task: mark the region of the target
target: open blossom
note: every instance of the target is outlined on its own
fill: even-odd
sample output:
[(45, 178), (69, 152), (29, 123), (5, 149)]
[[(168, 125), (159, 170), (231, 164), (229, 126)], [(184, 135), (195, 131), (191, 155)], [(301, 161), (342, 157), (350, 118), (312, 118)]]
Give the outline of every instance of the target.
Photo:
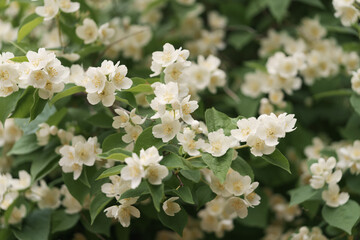
[(115, 89), (114, 85), (110, 82), (105, 82), (104, 88), (103, 88), (101, 92), (97, 92), (89, 93), (87, 96), (87, 98), (90, 104), (94, 105), (100, 102), (100, 100), (105, 107), (109, 107), (113, 105), (115, 101)]
[(226, 190), (235, 196), (239, 196), (244, 194), (244, 193), (249, 191), (251, 182), (251, 178), (248, 176), (241, 176), (238, 172), (234, 171), (231, 171), (231, 172), (227, 174), (225, 183), (224, 184)]
[(161, 123), (154, 126), (152, 130), (153, 135), (157, 138), (161, 138), (163, 142), (168, 142), (175, 137), (178, 132), (179, 132), (181, 128), (181, 124), (178, 119), (179, 118), (178, 114), (169, 112), (166, 112), (161, 118)]
[(12, 210), (11, 214), (8, 220), (8, 223), (11, 224), (15, 224), (20, 223), (22, 219), (26, 216), (27, 211), (25, 205), (23, 204), (22, 203), (19, 207), (15, 206)]
[(193, 131), (189, 128), (184, 128), (183, 133), (178, 133), (177, 135), (177, 139), (179, 142), (179, 144), (183, 146), (183, 150), (188, 154), (191, 156), (195, 156), (200, 154), (200, 149), (203, 149), (205, 143), (206, 142), (202, 139), (195, 140), (195, 132)]
[(122, 136), (122, 140), (126, 143), (128, 143), (135, 142), (140, 134), (141, 134), (143, 130), (141, 126), (137, 125), (134, 126), (130, 124), (127, 124), (124, 128), (126, 134)]
[(168, 43), (166, 43), (163, 47), (163, 51), (158, 51), (153, 53), (152, 56), (154, 62), (162, 66), (162, 67), (166, 67), (175, 62), (178, 58), (179, 54), (179, 50), (175, 50), (174, 46)]
[(204, 150), (214, 156), (217, 157), (223, 156), (227, 151), (228, 149), (236, 146), (237, 144), (236, 139), (231, 136), (225, 136), (223, 129), (220, 129), (214, 132), (209, 132), (208, 137), (209, 143), (204, 144)]
[(130, 198), (128, 199), (124, 199), (120, 200), (120, 205), (116, 205), (109, 207), (104, 210), (105, 213), (106, 211), (106, 216), (110, 218), (114, 218), (118, 220), (120, 224), (124, 227), (128, 227), (130, 226), (130, 222), (131, 216), (138, 218), (140, 217), (140, 211), (135, 207), (131, 205), (136, 204), (137, 198)]
[(57, 0), (44, 0), (44, 6), (40, 6), (35, 9), (35, 12), (39, 15), (43, 17), (45, 21), (50, 20), (56, 16), (59, 11), (59, 7), (56, 1)]
[(60, 199), (61, 193), (59, 189), (55, 187), (52, 188), (48, 187), (48, 186), (44, 180), (40, 180), (40, 185), (37, 184), (32, 186), (30, 190), (26, 194), (27, 197), (37, 203), (40, 209), (51, 208), (51, 209), (55, 209), (59, 207), (61, 203)]
[(255, 134), (259, 123), (256, 118), (252, 117), (251, 118), (245, 119), (241, 119), (237, 121), (237, 123), (238, 129), (235, 129), (231, 130), (231, 135), (241, 142), (246, 142), (250, 134)]
[(174, 202), (180, 198), (178, 197), (172, 197), (170, 198), (164, 202), (162, 207), (165, 213), (169, 216), (173, 216), (181, 210), (180, 205), (178, 203)]
[(338, 185), (335, 183), (331, 184), (329, 184), (328, 190), (324, 190), (322, 193), (322, 199), (325, 200), (326, 204), (331, 207), (337, 207), (345, 204), (349, 199), (349, 194), (344, 192), (340, 193), (340, 189)]
[(97, 25), (94, 20), (93, 20), (89, 18), (85, 18), (83, 22), (83, 25), (78, 26), (76, 29), (76, 34), (80, 39), (84, 40), (85, 45), (86, 44), (89, 44), (94, 42), (97, 40), (98, 36), (98, 29)]
[(134, 153), (133, 153), (132, 157), (126, 158), (124, 162), (128, 165), (121, 170), (121, 176), (124, 180), (131, 181), (131, 188), (134, 189), (138, 186), (140, 185), (142, 179), (145, 175), (145, 172), (143, 166), (141, 165), (139, 157)]
[(62, 195), (64, 195), (64, 197), (62, 200), (62, 205), (66, 208), (65, 211), (65, 212), (69, 214), (73, 214), (81, 211), (83, 207), (82, 206), (70, 193), (66, 186), (64, 185), (63, 184), (60, 190)]
[(106, 194), (107, 197), (112, 198), (110, 197), (115, 197), (118, 201), (123, 193), (131, 188), (130, 185), (130, 181), (127, 181), (122, 178), (118, 175), (114, 175), (109, 177), (111, 181), (111, 183), (106, 183), (101, 186), (101, 191)]
[(117, 90), (128, 89), (130, 88), (133, 83), (131, 79), (127, 77), (126, 77), (128, 70), (126, 66), (124, 65), (119, 65), (121, 66), (117, 66), (115, 70), (110, 73), (110, 79)]
[(340, 18), (341, 22), (344, 26), (350, 26), (355, 23), (358, 19), (360, 15), (360, 13), (358, 9), (357, 10), (355, 6), (353, 6), (354, 1), (337, 0), (333, 0), (333, 2), (332, 2), (335, 9), (335, 17)]

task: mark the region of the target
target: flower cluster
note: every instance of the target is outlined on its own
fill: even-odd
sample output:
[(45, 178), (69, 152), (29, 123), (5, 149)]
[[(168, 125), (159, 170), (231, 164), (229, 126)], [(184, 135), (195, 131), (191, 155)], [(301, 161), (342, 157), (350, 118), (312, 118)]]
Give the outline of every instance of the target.
[(333, 157), (331, 157), (326, 160), (322, 158), (318, 159), (318, 163), (314, 163), (310, 166), (310, 170), (312, 174), (312, 178), (310, 179), (310, 183), (311, 187), (315, 189), (319, 189), (323, 188), (325, 184), (328, 184), (328, 189), (322, 192), (322, 197), (328, 206), (335, 207), (339, 207), (337, 206), (344, 205), (349, 199), (349, 194), (344, 192), (340, 193), (340, 189), (337, 183), (341, 180), (342, 176), (342, 171), (339, 169), (333, 172), (333, 171), (336, 166), (336, 159)]
[(233, 229), (233, 219), (238, 217), (243, 218), (247, 217), (248, 213), (248, 207), (253, 207), (260, 204), (260, 196), (253, 191), (258, 187), (259, 183), (257, 182), (251, 182), (251, 178), (248, 176), (243, 176), (234, 170), (230, 169), (227, 175), (224, 183), (221, 183), (217, 177), (210, 171), (203, 171), (212, 191), (217, 194), (217, 197), (211, 201), (207, 203), (205, 209), (201, 210), (198, 215), (201, 219), (201, 229), (207, 232), (215, 232), (216, 236), (220, 238), (224, 235), (224, 231), (229, 231)]
[(66, 145), (62, 146), (59, 150), (61, 157), (59, 164), (62, 168), (65, 173), (69, 173), (73, 172), (74, 181), (80, 177), (84, 165), (89, 166), (93, 166), (96, 160), (100, 160), (98, 156), (96, 156), (102, 152), (96, 137), (92, 137), (87, 140), (82, 136), (74, 136), (71, 141), (71, 145)]
[(131, 216), (138, 218), (140, 217), (140, 211), (135, 207), (131, 205), (135, 204), (138, 198), (127, 198), (119, 201), (120, 205), (114, 205), (109, 207), (104, 210), (106, 212), (106, 216), (109, 218), (114, 218), (118, 220), (123, 227), (129, 227), (130, 223), (130, 220)]
[(104, 60), (100, 67), (89, 67), (85, 73), (81, 66), (77, 65), (73, 65), (71, 69), (70, 81), (74, 81), (76, 85), (85, 87), (88, 94), (87, 98), (90, 104), (94, 105), (102, 102), (103, 105), (108, 107), (113, 105), (115, 101), (115, 90), (129, 89), (132, 85), (132, 81), (126, 75), (128, 71), (126, 65), (120, 65), (120, 61), (115, 64), (109, 60)]
[(130, 143), (129, 144), (126, 149), (132, 150), (135, 142), (140, 134), (141, 134), (143, 130), (141, 126), (140, 125), (144, 123), (146, 119), (146, 117), (143, 118), (138, 115), (135, 113), (136, 109), (133, 109), (129, 114), (126, 110), (118, 108), (120, 109), (115, 109), (115, 112), (118, 116), (113, 117), (113, 121), (114, 120), (112, 125), (115, 129), (124, 128), (126, 134), (122, 136), (122, 140), (126, 143)]
[(310, 239), (327, 240), (328, 238), (324, 235), (319, 227), (313, 227), (310, 232), (309, 227), (304, 226), (299, 229), (298, 233), (293, 233), (291, 237), (291, 240), (297, 240)]
[(76, 2), (72, 2), (69, 0), (44, 0), (44, 6), (40, 6), (36, 7), (35, 12), (40, 16), (44, 17), (44, 20), (47, 21), (52, 19), (58, 14), (60, 10), (66, 13), (72, 13), (78, 11), (80, 7), (80, 3)]
[(348, 170), (349, 168), (350, 173), (358, 175), (360, 172), (360, 140), (355, 140), (352, 145), (341, 146), (341, 147), (337, 149), (337, 154), (339, 158), (339, 160), (336, 166), (344, 171)]
[(295, 130), (294, 125), (295, 127), (296, 120), (293, 114), (288, 114), (284, 113), (277, 116), (272, 113), (269, 115), (262, 115), (257, 118), (242, 119), (238, 120), (237, 125), (238, 129), (231, 130), (231, 135), (239, 141), (242, 142), (246, 142), (247, 145), (251, 147), (251, 153), (255, 156), (261, 156), (264, 154), (269, 155), (275, 150), (275, 146), (279, 143), (279, 138), (283, 138), (287, 132), (291, 132)]
[[(296, 90), (300, 89), (303, 80), (306, 85), (313, 85), (317, 79), (330, 77), (338, 74), (340, 70), (340, 66), (344, 66), (348, 72), (357, 69), (360, 60), (357, 52), (345, 52), (342, 47), (338, 45), (334, 39), (326, 39), (326, 30), (315, 17), (315, 19), (304, 18), (297, 30), (299, 37), (296, 39), (284, 32), (278, 33), (273, 30), (269, 30), (268, 36), (260, 41), (260, 45), (259, 55), (265, 57), (274, 52), (276, 52), (268, 58), (266, 65), (266, 71), (259, 71), (247, 73), (244, 77), (245, 82), (241, 87), (242, 92), (246, 95), (254, 98), (258, 97), (263, 93), (268, 94), (268, 100), (261, 103), (263, 107), (261, 113), (270, 112), (274, 112), (274, 105), (282, 110), (286, 105), (283, 99), (284, 97), (283, 91), (290, 95)], [(279, 49), (283, 49), (284, 52), (280, 52)]]
[(290, 222), (294, 221), (295, 218), (300, 215), (302, 211), (298, 205), (290, 205), (289, 203), (282, 195), (278, 194), (273, 194), (271, 195), (270, 196), (270, 204), (271, 208), (275, 213), (276, 219), (281, 221)]

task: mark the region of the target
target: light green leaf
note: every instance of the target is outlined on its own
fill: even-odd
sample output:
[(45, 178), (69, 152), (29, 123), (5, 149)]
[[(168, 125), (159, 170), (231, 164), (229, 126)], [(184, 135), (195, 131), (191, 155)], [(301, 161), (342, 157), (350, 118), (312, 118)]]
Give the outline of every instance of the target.
[(7, 118), (10, 114), (15, 108), (18, 101), (21, 95), (21, 91), (17, 91), (6, 97), (0, 97), (0, 120), (3, 124)]
[(26, 56), (19, 56), (9, 59), (10, 60), (14, 62), (21, 62), (19, 63), (24, 62), (28, 62), (28, 60)]
[(36, 150), (41, 147), (37, 144), (37, 138), (35, 134), (29, 134), (31, 135), (26, 135), (22, 136), (18, 141), (17, 140), (11, 150), (6, 154), (8, 155), (21, 155), (30, 153)]
[(48, 103), (53, 104), (59, 100), (66, 97), (80, 92), (84, 92), (85, 90), (85, 88), (80, 86), (73, 86), (61, 92), (56, 94), (50, 101), (50, 102)]
[(205, 115), (206, 126), (207, 126), (209, 132), (217, 131), (217, 130), (222, 128), (224, 130), (224, 134), (226, 135), (230, 135), (230, 130), (237, 128), (236, 123), (229, 117), (225, 114), (216, 110), (215, 108), (211, 108), (206, 110)]
[(34, 13), (25, 18), (20, 25), (17, 38), (17, 42), (19, 42), (23, 39), (37, 26), (43, 22), (43, 17), (38, 16), (36, 13)]
[(107, 152), (100, 154), (98, 154), (98, 158), (99, 157), (103, 159), (109, 159), (121, 161), (124, 161), (124, 159), (129, 157), (131, 156), (131, 152), (128, 151), (121, 148), (114, 148)]
[(153, 91), (152, 87), (148, 84), (139, 84), (139, 85), (132, 87), (129, 89), (125, 90), (125, 91), (133, 93), (149, 93), (153, 92)]
[(231, 165), (234, 152), (234, 149), (229, 149), (223, 156), (219, 157), (214, 157), (208, 153), (204, 153), (202, 154), (202, 158), (207, 165), (213, 172), (214, 174), (220, 181), (222, 183), (224, 182), (228, 171)]
[(96, 180), (97, 180), (109, 177), (110, 176), (116, 175), (120, 174), (122, 168), (126, 166), (127, 165), (117, 165), (112, 167), (108, 169), (107, 169), (100, 174), (97, 178)]
[(17, 239), (22, 240), (48, 240), (49, 235), (50, 231), (51, 213), (51, 209), (46, 209), (40, 210), (36, 209), (27, 216), (23, 222), (21, 230), (15, 229), (14, 228), (13, 232)]
[(133, 151), (138, 154), (140, 154), (139, 153), (141, 149), (145, 149), (145, 150), (153, 146), (154, 146), (159, 149), (160, 147), (164, 145), (164, 144), (161, 139), (155, 138), (152, 133), (152, 127), (148, 127), (139, 135), (135, 143), (134, 149)]
[(153, 185), (148, 182), (146, 182), (150, 193), (152, 197), (153, 203), (155, 208), (159, 213), (160, 209), (160, 205), (164, 196), (164, 184), (157, 185)]
[(102, 193), (100, 193), (95, 196), (95, 198), (91, 201), (90, 206), (90, 208), (89, 208), (91, 220), (91, 224), (93, 224), (95, 220), (98, 215), (112, 199), (113, 198), (108, 198)]
[(181, 237), (183, 233), (183, 229), (184, 229), (186, 225), (188, 220), (188, 216), (185, 210), (183, 209), (181, 209), (181, 211), (177, 213), (173, 216), (169, 216), (162, 210), (158, 213), (158, 217), (162, 224), (167, 227), (171, 229), (177, 233), (178, 233)]
[(75, 226), (78, 221), (80, 217), (80, 215), (78, 214), (68, 214), (63, 210), (57, 210), (53, 212), (51, 218), (51, 233), (54, 234), (54, 233), (64, 231), (69, 229)]
[(268, 155), (263, 155), (262, 158), (268, 162), (281, 168), (285, 170), (289, 173), (291, 174), (289, 161), (288, 160), (278, 149), (275, 149), (275, 150), (272, 154)]
[(230, 35), (228, 40), (230, 45), (234, 47), (236, 50), (240, 50), (246, 46), (248, 44), (254, 39), (254, 34), (249, 32), (238, 32)]
[(294, 205), (302, 203), (310, 199), (317, 194), (318, 191), (310, 187), (312, 186), (307, 185), (294, 189), (290, 190), (289, 193), (291, 197), (290, 200), (290, 205)]
[(336, 208), (333, 208), (325, 205), (322, 210), (322, 215), (325, 221), (330, 225), (334, 227), (336, 227), (343, 230), (349, 234), (351, 235), (351, 233), (352, 229), (358, 220), (360, 216), (360, 207), (357, 202), (353, 201), (354, 200), (350, 200), (344, 205), (340, 206)]
[(277, 22), (281, 22), (282, 20), (285, 16), (287, 12), (287, 10), (291, 2), (291, 0), (267, 0), (267, 4), (271, 13), (277, 21)]

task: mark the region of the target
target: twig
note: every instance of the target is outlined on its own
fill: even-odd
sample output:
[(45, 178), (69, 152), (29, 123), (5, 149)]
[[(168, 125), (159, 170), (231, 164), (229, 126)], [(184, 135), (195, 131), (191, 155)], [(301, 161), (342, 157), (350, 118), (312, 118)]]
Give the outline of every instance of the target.
[(239, 103), (241, 101), (239, 97), (227, 86), (223, 86), (225, 87), (223, 88), (226, 94), (230, 97), (237, 103)]
[(180, 183), (180, 185), (175, 189), (177, 190), (181, 187), (185, 186), (184, 185), (179, 175), (178, 176), (178, 172), (173, 171), (173, 174), (175, 174)]
[(111, 47), (116, 44), (126, 39), (141, 33), (147, 30), (148, 29), (144, 29), (140, 31), (139, 31), (123, 37), (118, 39), (111, 43), (102, 51), (98, 57), (99, 58), (96, 58), (93, 64), (94, 65), (98, 62)]

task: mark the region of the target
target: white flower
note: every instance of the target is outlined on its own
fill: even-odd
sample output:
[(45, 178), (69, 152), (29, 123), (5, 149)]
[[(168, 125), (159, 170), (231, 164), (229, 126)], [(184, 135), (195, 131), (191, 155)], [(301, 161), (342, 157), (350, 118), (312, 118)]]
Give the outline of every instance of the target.
[(118, 175), (114, 175), (109, 177), (111, 181), (111, 183), (106, 183), (101, 186), (101, 191), (106, 194), (106, 196), (110, 198), (115, 197), (118, 201), (123, 193), (131, 188), (130, 184), (132, 183), (123, 179), (119, 176)]
[(43, 48), (41, 48), (37, 51), (39, 52), (28, 51), (26, 55), (27, 59), (28, 59), (29, 63), (28, 63), (31, 70), (37, 70), (45, 68), (46, 65), (57, 57), (55, 55), (53, 52), (48, 52)]
[(259, 124), (256, 132), (256, 136), (264, 140), (265, 144), (269, 146), (275, 146), (279, 143), (277, 138), (281, 138), (285, 137), (285, 131), (284, 127), (274, 114), (273, 113), (269, 116), (270, 115), (262, 115), (258, 118)]
[(237, 125), (238, 129), (235, 129), (231, 130), (231, 135), (239, 141), (242, 142), (246, 142), (249, 136), (255, 134), (259, 123), (258, 122), (256, 118), (252, 117), (251, 118), (245, 119), (241, 119), (237, 121)]
[(110, 79), (114, 85), (116, 89), (120, 90), (125, 89), (129, 89), (133, 83), (131, 79), (127, 77), (126, 77), (128, 70), (126, 66), (125, 65), (121, 65), (116, 67), (115, 71), (112, 72), (110, 76)]
[(31, 189), (30, 193), (28, 193), (27, 197), (31, 199), (36, 201), (40, 209), (48, 208), (55, 209), (59, 207), (61, 203), (60, 198), (61, 194), (59, 189), (54, 187), (55, 188), (49, 188), (44, 180), (40, 180), (40, 185), (35, 185), (31, 187)]
[(46, 21), (50, 20), (56, 16), (59, 10), (59, 7), (56, 1), (57, 0), (44, 0), (44, 6), (40, 6), (36, 7), (35, 12), (40, 16), (44, 17), (45, 22)]
[(8, 223), (11, 224), (15, 224), (20, 223), (22, 219), (26, 216), (26, 208), (24, 204), (21, 204), (20, 207), (16, 207), (16, 206), (13, 208), (10, 216), (8, 220)]
[(132, 205), (136, 202), (137, 198), (133, 198), (135, 199), (124, 199), (119, 202), (124, 203), (119, 206), (115, 205), (105, 209), (104, 212), (106, 212), (106, 216), (114, 218), (118, 220), (123, 227), (128, 227), (130, 224), (130, 220), (131, 216), (138, 218), (140, 217), (140, 211)]
[(179, 51), (177, 50), (175, 50), (174, 46), (168, 43), (166, 43), (163, 47), (163, 51), (157, 51), (152, 53), (152, 57), (153, 61), (162, 66), (162, 67), (166, 67), (175, 62), (177, 59), (179, 55)]
[[(182, 118), (187, 124), (191, 124), (195, 121), (194, 120), (190, 114), (194, 112), (199, 106), (197, 101), (189, 101), (191, 96), (189, 95), (183, 99), (180, 103), (179, 106), (174, 106), (175, 110), (178, 107), (181, 119)], [(178, 104), (174, 104), (172, 105), (176, 105)]]
[(236, 213), (237, 216), (242, 219), (247, 217), (248, 213), (247, 205), (246, 204), (244, 200), (238, 197), (232, 197), (227, 200), (224, 210), (225, 212), (229, 213), (230, 216), (232, 212), (233, 213)]
[(87, 75), (88, 79), (85, 85), (86, 89), (87, 92), (90, 93), (97, 93), (95, 92), (101, 93), (105, 87), (106, 79), (106, 77), (99, 68), (91, 67), (90, 66), (86, 72), (86, 77)]
[(163, 179), (167, 176), (169, 172), (167, 168), (167, 167), (164, 166), (159, 164), (152, 164), (148, 166), (145, 171), (145, 177), (149, 182), (150, 184), (155, 185), (160, 185)]
[(46, 84), (49, 80), (49, 76), (45, 71), (41, 70), (35, 70), (31, 72), (29, 79), (29, 84), (36, 88), (44, 88)]
[(178, 132), (179, 132), (181, 128), (181, 124), (176, 117), (173, 116), (178, 114), (175, 113), (173, 114), (170, 112), (166, 112), (161, 118), (161, 123), (156, 125), (152, 128), (152, 132), (155, 138), (161, 138), (163, 142), (168, 142), (175, 137)]
[(83, 22), (83, 25), (78, 26), (76, 29), (76, 34), (80, 39), (84, 40), (84, 42), (85, 44), (89, 44), (95, 42), (98, 36), (98, 30), (97, 25), (94, 21), (94, 20), (87, 18), (85, 18)]
[(262, 198), (253, 191), (258, 187), (259, 183), (257, 182), (253, 182), (250, 186), (250, 188), (246, 191), (244, 195), (245, 195), (244, 199), (247, 205), (251, 207), (256, 206), (260, 204), (260, 199)]
[(341, 22), (344, 26), (350, 26), (355, 23), (360, 15), (360, 12), (350, 3), (340, 0), (333, 0), (333, 5), (335, 9), (335, 17), (340, 18)]
[(126, 133), (126, 134), (122, 136), (122, 140), (126, 143), (130, 143), (136, 140), (140, 134), (141, 134), (143, 130), (141, 126), (137, 125), (134, 126), (130, 124), (127, 124), (124, 129)]
[(264, 154), (268, 155), (275, 151), (275, 146), (270, 146), (266, 145), (265, 141), (255, 135), (250, 135), (247, 140), (247, 146), (248, 144), (251, 148), (250, 150), (253, 155), (256, 156), (261, 156)]
[(330, 184), (328, 188), (328, 190), (324, 190), (322, 193), (322, 198), (325, 202), (326, 200), (326, 204), (331, 207), (337, 207), (345, 204), (349, 199), (349, 194), (345, 192), (340, 193), (340, 189), (338, 185), (336, 184)]
[(130, 113), (130, 118), (132, 123), (135, 124), (140, 125), (144, 123), (146, 119), (146, 117), (142, 118), (138, 115), (136, 113), (136, 108), (134, 108)]
[(141, 181), (141, 179), (145, 176), (145, 172), (143, 167), (140, 163), (140, 160), (138, 156), (134, 153), (133, 153), (132, 157), (126, 158), (125, 161), (127, 165), (127, 166), (122, 169), (121, 172), (121, 176), (124, 180), (131, 181), (131, 188), (134, 189), (140, 185)]
[(99, 27), (99, 37), (101, 41), (105, 44), (109, 44), (111, 40), (115, 34), (115, 30), (109, 26), (109, 23), (105, 23)]
[(95, 105), (101, 101), (104, 106), (106, 107), (110, 107), (114, 104), (115, 100), (115, 89), (114, 85), (110, 82), (107, 82), (106, 80), (103, 90), (100, 92), (88, 93), (87, 98), (90, 104)]
[(61, 189), (60, 190), (64, 197), (62, 201), (62, 204), (65, 208), (65, 212), (68, 214), (72, 214), (80, 212), (82, 210), (82, 206), (70, 193), (65, 185), (62, 185)]
[(211, 75), (210, 71), (205, 67), (194, 64), (187, 69), (187, 75), (191, 78), (190, 82), (193, 84), (196, 89), (201, 90), (205, 89), (209, 84), (210, 83)]
[(140, 162), (142, 166), (149, 166), (154, 164), (158, 164), (163, 158), (163, 156), (160, 156), (158, 151), (156, 147), (153, 146), (145, 150), (143, 149), (140, 150)]
[(222, 196), (223, 197), (228, 197), (232, 196), (232, 192), (231, 194), (227, 189), (226, 190), (225, 183), (222, 184), (218, 178), (211, 172), (210, 176), (210, 180), (211, 180), (209, 185), (212, 191), (218, 195)]
[(227, 151), (228, 149), (236, 146), (237, 144), (236, 139), (231, 136), (225, 136), (224, 133), (223, 129), (220, 129), (214, 132), (209, 132), (208, 137), (209, 143), (204, 144), (204, 150), (209, 153), (215, 157), (219, 157), (224, 155)]
[(164, 202), (162, 207), (165, 213), (169, 216), (173, 216), (181, 210), (180, 205), (178, 203), (174, 202), (180, 198), (178, 197), (172, 197), (170, 198)]
[(178, 63), (174, 63), (165, 68), (164, 72), (165, 74), (165, 78), (164, 76), (165, 83), (174, 82), (181, 83), (186, 80), (187, 76), (188, 77), (185, 73), (184, 70), (186, 67), (186, 65), (182, 62), (176, 62)]
[(87, 166), (93, 166), (95, 162), (96, 158), (96, 156), (94, 153), (94, 145), (88, 142), (82, 142), (78, 141), (74, 146), (75, 157), (76, 161)]
[(72, 2), (69, 0), (58, 0), (58, 4), (60, 8), (63, 12), (70, 13), (78, 11), (80, 7), (80, 3), (76, 2)]
[(119, 63), (119, 61), (115, 66), (113, 62), (114, 61), (108, 60), (104, 60), (101, 64), (100, 68), (98, 69), (105, 75), (109, 75), (109, 74), (114, 72), (116, 68)]
[(154, 94), (156, 95), (156, 99), (159, 103), (164, 104), (171, 104), (177, 101), (178, 99), (179, 90), (178, 88), (178, 84), (173, 82), (172, 82), (165, 84), (161, 84), (159, 83), (152, 86), (155, 86)]
[(202, 149), (204, 146), (204, 140), (200, 139), (199, 140), (195, 140), (195, 132), (193, 131), (189, 128), (184, 128), (183, 133), (178, 133), (177, 135), (177, 139), (179, 142), (179, 144), (183, 146), (184, 151), (190, 155), (191, 156), (195, 156), (200, 154), (199, 148), (200, 149)]
[(113, 125), (112, 123), (113, 128), (117, 129), (125, 127), (129, 122), (129, 116), (127, 112), (125, 110), (121, 109), (115, 109), (115, 112), (119, 115), (114, 117), (113, 118)]
[(212, 73), (210, 78), (210, 82), (208, 86), (209, 91), (214, 94), (215, 94), (217, 90), (215, 89), (218, 87), (224, 87), (226, 83), (226, 75), (224, 71), (219, 69), (217, 69)]
[(26, 170), (20, 170), (18, 176), (19, 174), (19, 179), (12, 179), (11, 184), (13, 189), (19, 191), (19, 190), (23, 190), (29, 187), (31, 183), (31, 178), (30, 174), (25, 171)]
[(13, 65), (7, 64), (3, 64), (1, 65), (0, 66), (0, 86), (5, 87), (12, 87), (14, 83), (15, 82), (16, 82), (19, 76), (19, 75), (16, 69)]
[(237, 172), (232, 170), (231, 172), (227, 174), (226, 179), (224, 185), (227, 191), (236, 196), (240, 196), (249, 191), (251, 182), (251, 178), (248, 176), (243, 176), (241, 175)]

